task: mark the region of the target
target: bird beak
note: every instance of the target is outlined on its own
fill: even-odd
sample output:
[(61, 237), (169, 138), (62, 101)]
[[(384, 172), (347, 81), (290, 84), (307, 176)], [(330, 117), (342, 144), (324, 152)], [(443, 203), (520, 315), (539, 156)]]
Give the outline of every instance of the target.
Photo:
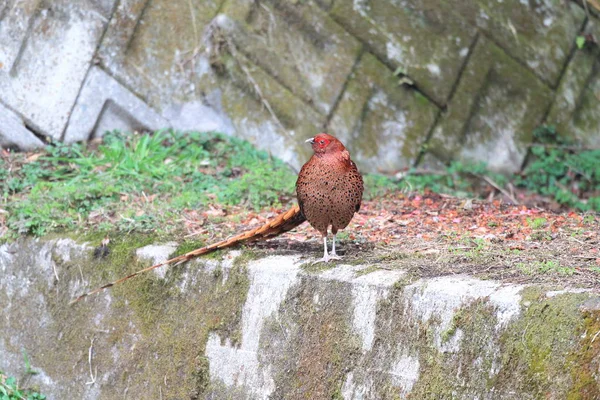
[(305, 141), (305, 143), (315, 144), (313, 143), (315, 142), (314, 138), (311, 138)]

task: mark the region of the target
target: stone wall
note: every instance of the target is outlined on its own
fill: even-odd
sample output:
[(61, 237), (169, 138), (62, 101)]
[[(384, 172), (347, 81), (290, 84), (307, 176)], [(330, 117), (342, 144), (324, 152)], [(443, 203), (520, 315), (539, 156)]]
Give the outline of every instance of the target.
[(598, 55), (594, 46), (579, 51), (574, 40), (583, 32), (600, 39), (598, 16), (582, 5), (566, 0), (465, 0), (461, 1), (425, 0), (261, 0), (81, 0), (5, 0), (0, 3), (0, 146), (27, 149), (42, 145), (45, 138), (74, 142), (101, 136), (106, 130), (119, 129), (144, 131), (170, 127), (183, 130), (216, 130), (240, 136), (274, 153), (298, 168), (310, 153), (303, 140), (324, 129), (345, 141), (364, 171), (393, 171), (421, 162), (457, 159), (485, 161), (498, 170), (517, 170), (522, 166), (535, 127), (545, 122), (589, 145), (600, 145), (600, 80)]
[[(130, 237), (113, 248), (108, 260), (93, 260), (93, 248), (69, 239), (47, 240), (26, 239), (0, 246), (0, 370), (20, 378), (23, 386), (37, 387), (51, 399), (336, 399), (340, 400), (413, 399), (599, 399), (600, 393), (598, 370), (600, 363), (600, 294), (597, 290), (510, 284), (463, 275), (452, 275), (415, 279), (393, 260), (381, 270), (371, 265), (340, 265), (316, 272), (310, 261), (297, 255), (271, 254), (253, 255), (232, 251), (211, 259), (199, 259), (175, 268), (158, 270), (69, 307), (68, 302), (83, 291), (123, 274), (123, 267), (138, 268), (140, 263), (164, 261), (178, 246), (173, 243), (138, 247)], [(37, 375), (25, 375), (24, 351)]]

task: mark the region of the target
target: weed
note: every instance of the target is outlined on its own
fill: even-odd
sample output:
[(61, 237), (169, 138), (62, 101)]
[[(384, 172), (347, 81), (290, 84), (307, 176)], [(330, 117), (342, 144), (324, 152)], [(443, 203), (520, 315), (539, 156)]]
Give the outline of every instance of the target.
[(546, 218), (539, 217), (534, 219), (528, 218), (526, 218), (527, 224), (533, 229), (538, 229), (542, 228), (546, 226), (547, 222)]
[(20, 388), (17, 381), (14, 377), (9, 377), (5, 375), (1, 370), (0, 372), (0, 400), (45, 400), (46, 396), (38, 392), (33, 390)]
[(525, 274), (530, 275), (552, 273), (557, 273), (561, 275), (572, 275), (575, 271), (574, 267), (568, 267), (562, 266), (556, 261), (552, 260), (548, 260), (544, 261), (535, 261), (531, 263), (517, 263), (516, 266), (519, 270)]
[(360, 270), (355, 273), (355, 277), (358, 277), (369, 274), (378, 270), (380, 269), (377, 266), (373, 265), (370, 266)]
[(465, 163), (458, 161), (453, 161), (443, 170), (426, 174), (418, 173), (414, 170), (409, 170), (400, 182), (375, 176), (369, 177), (367, 186), (372, 185), (377, 189), (372, 193), (385, 193), (391, 189), (414, 190), (430, 190), (437, 193), (444, 193), (460, 197), (471, 197), (479, 191), (478, 186), (483, 183), (482, 177), (487, 181), (493, 181), (495, 186), (504, 187), (510, 182), (517, 187), (546, 196), (563, 205), (584, 211), (589, 210), (600, 211), (600, 149), (590, 150), (580, 148), (570, 140), (558, 134), (553, 126), (541, 126), (533, 132), (535, 142), (531, 149), (531, 160), (522, 172), (511, 176), (506, 176), (490, 171), (484, 163)]
[(28, 356), (24, 348), (21, 349), (24, 360), (25, 366), (26, 371), (24, 372), (28, 375), (35, 375), (39, 373), (39, 372), (32, 369), (31, 366)]
[(537, 241), (551, 241), (552, 237), (551, 233), (541, 230), (537, 230), (530, 235), (530, 240)]
[(485, 240), (481, 238), (474, 238), (472, 240), (475, 245), (475, 247), (474, 251), (480, 252), (481, 251), (485, 249), (485, 244), (486, 246)]
[[(14, 154), (0, 159), (0, 208), (8, 213), (3, 222), (9, 227), (8, 235), (13, 238), (20, 234), (43, 235), (53, 231), (93, 228), (126, 232), (171, 231), (179, 229), (182, 211), (218, 204), (225, 206), (241, 204), (256, 210), (266, 207), (278, 206), (289, 199), (294, 187), (295, 175), (283, 162), (255, 148), (249, 142), (215, 133), (159, 131), (149, 135), (127, 135), (117, 132), (108, 133), (97, 149), (93, 151), (81, 144), (54, 144), (34, 156)], [(375, 174), (365, 174), (365, 200), (394, 191), (425, 190), (471, 198), (484, 177), (493, 180), (496, 185), (505, 186), (511, 179), (516, 186), (551, 197), (559, 203), (582, 210), (600, 210), (600, 172), (600, 150), (573, 151), (569, 141), (558, 135), (554, 128), (545, 126), (533, 132), (537, 144), (530, 149), (533, 159), (522, 174), (508, 177), (489, 171), (483, 163), (473, 164), (454, 161), (441, 171), (424, 175), (411, 168), (401, 180)], [(540, 229), (547, 224), (542, 218), (527, 221), (533, 229)], [(596, 217), (587, 214), (583, 224), (593, 223)], [(496, 227), (498, 223), (490, 221), (488, 227)]]
[(398, 190), (399, 186), (397, 182), (388, 177), (383, 175), (373, 174), (364, 174), (365, 194), (365, 198), (369, 199), (384, 195), (389, 192), (393, 191)]
[(591, 214), (587, 214), (582, 221), (584, 225), (590, 225), (595, 223), (596, 219), (596, 217), (595, 216)]
[(533, 134), (536, 144), (531, 147), (532, 160), (521, 174), (515, 178), (515, 183), (519, 186), (552, 198), (559, 203), (582, 210), (593, 210), (600, 211), (600, 197), (593, 195), (585, 198), (587, 193), (597, 193), (600, 188), (600, 150), (578, 150), (572, 141), (558, 134), (554, 126), (542, 126), (535, 130)]

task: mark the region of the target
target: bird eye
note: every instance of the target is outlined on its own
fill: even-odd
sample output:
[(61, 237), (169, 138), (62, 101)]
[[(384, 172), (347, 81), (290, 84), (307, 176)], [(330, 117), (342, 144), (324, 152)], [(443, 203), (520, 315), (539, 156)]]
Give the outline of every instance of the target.
[(324, 140), (320, 140), (319, 142), (321, 145), (325, 144), (325, 141)]

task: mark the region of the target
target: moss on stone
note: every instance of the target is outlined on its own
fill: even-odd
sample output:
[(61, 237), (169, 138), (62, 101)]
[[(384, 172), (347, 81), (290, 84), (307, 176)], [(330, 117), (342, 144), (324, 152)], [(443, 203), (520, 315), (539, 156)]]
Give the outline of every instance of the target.
[[(126, 387), (137, 393), (146, 393), (150, 397), (158, 397), (160, 391), (164, 398), (198, 398), (209, 389), (208, 361), (203, 354), (210, 332), (217, 332), (222, 339), (238, 343), (241, 337), (241, 317), (249, 286), (246, 265), (251, 256), (236, 261), (229, 271), (226, 280), (212, 268), (206, 268), (203, 261), (199, 260), (168, 270), (164, 280), (152, 273), (148, 273), (70, 307), (64, 296), (54, 296), (54, 289), (48, 289), (44, 280), (36, 284), (36, 290), (46, 295), (44, 301), (53, 321), (46, 334), (51, 340), (36, 344), (36, 351), (56, 354), (38, 365), (52, 376), (61, 376), (64, 370), (71, 370), (74, 364), (85, 375), (88, 368), (87, 354), (91, 338), (94, 337), (94, 363), (103, 372), (113, 376), (114, 387), (103, 387), (103, 395), (117, 398)], [(153, 242), (153, 237), (132, 235), (111, 240), (111, 254), (103, 260), (93, 260), (90, 252), (68, 262), (61, 261), (60, 257), (54, 257), (61, 279), (55, 284), (60, 292), (68, 292), (69, 281), (80, 279), (79, 266), (91, 288), (139, 269), (148, 264), (135, 259), (135, 250)], [(110, 299), (110, 311), (102, 312), (100, 321), (95, 315), (106, 301), (108, 295)], [(53, 352), (52, 347), (56, 345), (56, 337), (61, 348), (60, 352)], [(155, 392), (147, 392), (149, 386)]]
[[(460, 80), (447, 111), (435, 128), (428, 146), (432, 153), (441, 160), (448, 161), (457, 158), (467, 162), (488, 162), (490, 168), (498, 170), (500, 165), (507, 172), (521, 165), (526, 153), (520, 147), (531, 142), (533, 129), (539, 125), (552, 99), (552, 91), (530, 71), (520, 65), (503, 51), (484, 37), (480, 36), (462, 75), (470, 78)], [(495, 161), (491, 155), (498, 152), (498, 146), (505, 146), (508, 140), (514, 141), (514, 146), (506, 148), (509, 159)], [(500, 124), (505, 127), (502, 135), (489, 127)], [(499, 165), (491, 165), (492, 160)]]
[(378, 266), (374, 265), (372, 265), (360, 270), (355, 273), (355, 277), (357, 277), (369, 274), (378, 270), (379, 270)]
[(584, 311), (584, 333), (581, 337), (578, 351), (571, 354), (568, 358), (569, 362), (575, 365), (571, 372), (573, 384), (566, 397), (568, 400), (593, 399), (600, 398), (600, 388), (597, 380), (597, 372), (600, 367), (600, 341), (597, 336), (600, 331), (600, 314), (597, 309), (592, 311)]
[(540, 398), (552, 394), (553, 398), (565, 398), (574, 384), (572, 376), (564, 371), (572, 371), (578, 367), (578, 361), (569, 356), (579, 352), (579, 337), (584, 330), (584, 321), (578, 308), (588, 295), (571, 293), (548, 298), (540, 288), (528, 288), (523, 291), (523, 303), (522, 316), (507, 328), (500, 338), (500, 372), (490, 381), (491, 386), (510, 386), (517, 392)]
[[(505, 326), (499, 326), (496, 306), (486, 298), (477, 299), (455, 310), (450, 324), (442, 327), (442, 318), (434, 313), (425, 320), (411, 302), (414, 287), (406, 288), (413, 278), (408, 274), (389, 290), (389, 295), (378, 303), (372, 348), (363, 351), (361, 339), (353, 332), (355, 300), (351, 283), (322, 279), (312, 274), (300, 274), (300, 281), (289, 289), (277, 313), (271, 316), (260, 333), (259, 368), (270, 368), (276, 388), (272, 398), (340, 398), (349, 373), (353, 373), (352, 384), (368, 387), (371, 398), (396, 399), (405, 397), (397, 371), (399, 360), (408, 360), (419, 371), (408, 398), (471, 398), (492, 392), (499, 397), (515, 392), (524, 397), (583, 399), (600, 397), (595, 375), (600, 362), (600, 314), (595, 308), (580, 310), (589, 293), (568, 293), (548, 298), (543, 287), (523, 289), (520, 315)], [(246, 267), (249, 261), (264, 254), (260, 251), (244, 251), (225, 272), (225, 265), (199, 259), (169, 270), (163, 279), (152, 272), (70, 307), (68, 296), (82, 275), (92, 288), (148, 264), (137, 261), (134, 250), (153, 242), (153, 237), (132, 235), (113, 239), (111, 255), (102, 260), (93, 260), (90, 251), (72, 251), (68, 262), (50, 246), (60, 279), (55, 281), (51, 269), (40, 269), (35, 258), (47, 244), (43, 241), (23, 240), (17, 271), (24, 270), (35, 279), (32, 290), (41, 294), (39, 310), (26, 298), (25, 306), (13, 304), (7, 332), (12, 336), (30, 329), (32, 320), (44, 325), (43, 335), (30, 335), (15, 342), (26, 348), (34, 366), (52, 377), (60, 376), (89, 377), (88, 352), (93, 337), (93, 365), (98, 367), (102, 395), (108, 398), (121, 398), (125, 389), (152, 397), (175, 398), (203, 398), (210, 394), (220, 398), (251, 398), (244, 387), (227, 387), (220, 381), (210, 382), (209, 363), (204, 352), (210, 332), (217, 332), (220, 338), (236, 345), (241, 339), (241, 318), (250, 283)], [(6, 341), (9, 352), (18, 354), (20, 349)], [(179, 251), (188, 251), (199, 243), (188, 243), (189, 248), (180, 247)]]
[[(494, 312), (494, 308), (484, 299), (479, 299), (456, 311), (450, 326), (440, 334), (442, 348), (448, 345), (448, 350), (442, 352), (436, 345), (436, 327), (440, 322), (435, 318), (419, 325), (419, 339), (416, 346), (420, 355), (421, 365), (419, 379), (412, 388), (410, 398), (454, 398), (458, 396), (470, 397), (487, 391), (487, 380), (490, 373), (494, 355), (494, 349), (490, 347), (494, 340), (496, 318)], [(456, 354), (451, 343), (454, 339), (461, 352)], [(468, 381), (468, 385), (463, 384)]]
[[(417, 91), (398, 85), (397, 78), (387, 67), (371, 54), (365, 52), (350, 78), (330, 124), (332, 130), (352, 150), (360, 165), (368, 169), (391, 170), (412, 165), (436, 118), (437, 108)], [(395, 135), (395, 140), (389, 139)]]
[(342, 386), (347, 372), (351, 370), (360, 354), (360, 340), (352, 333), (351, 322), (351, 297), (348, 283), (333, 281), (322, 282), (309, 276), (304, 276), (301, 283), (291, 288), (282, 306), (278, 317), (274, 317), (266, 323), (261, 340), (262, 357), (269, 363), (277, 367), (273, 369), (276, 389), (272, 396), (276, 398), (308, 398), (323, 399), (340, 398)]
[(336, 267), (336, 262), (319, 262), (309, 261), (304, 263), (299, 267), (304, 271), (313, 274), (315, 274), (332, 269)]

